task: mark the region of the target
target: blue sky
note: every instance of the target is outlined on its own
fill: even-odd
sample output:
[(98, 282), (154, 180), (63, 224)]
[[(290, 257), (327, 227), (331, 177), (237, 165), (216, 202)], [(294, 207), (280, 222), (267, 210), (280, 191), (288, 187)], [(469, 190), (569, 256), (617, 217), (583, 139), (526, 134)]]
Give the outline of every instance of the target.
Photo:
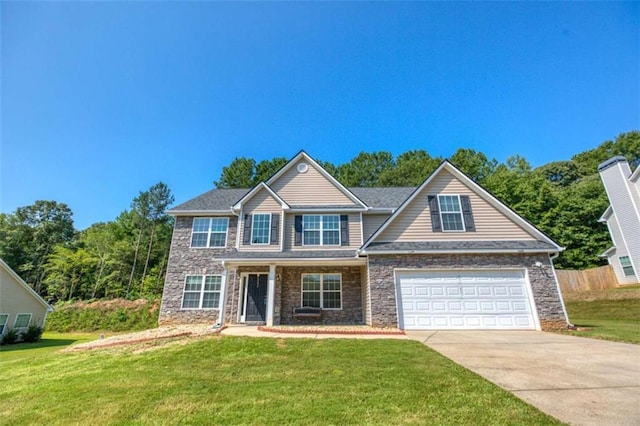
[(0, 208), (5, 214), (43, 198), (69, 204), (78, 229), (115, 218), (139, 192), (160, 181), (167, 183), (180, 203), (211, 188), (224, 166), (240, 155), (263, 160), (279, 156), (290, 158), (302, 148), (319, 160), (344, 163), (362, 151), (390, 151), (395, 155), (411, 149), (425, 149), (432, 155), (449, 156), (459, 147), (473, 148), (501, 161), (518, 153), (536, 166), (569, 158), (623, 132), (640, 129), (640, 3), (491, 2), (487, 3), (356, 2), (352, 3), (86, 2), (1, 2)]

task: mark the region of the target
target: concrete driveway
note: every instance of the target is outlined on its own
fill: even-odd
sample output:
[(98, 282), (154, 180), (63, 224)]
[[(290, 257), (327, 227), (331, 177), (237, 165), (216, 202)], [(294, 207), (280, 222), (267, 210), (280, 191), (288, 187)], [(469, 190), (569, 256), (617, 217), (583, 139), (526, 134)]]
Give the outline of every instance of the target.
[(532, 331), (406, 331), (409, 338), (420, 341), (431, 348), (507, 390), (541, 410), (565, 422), (578, 425), (640, 425), (640, 345), (636, 345)]

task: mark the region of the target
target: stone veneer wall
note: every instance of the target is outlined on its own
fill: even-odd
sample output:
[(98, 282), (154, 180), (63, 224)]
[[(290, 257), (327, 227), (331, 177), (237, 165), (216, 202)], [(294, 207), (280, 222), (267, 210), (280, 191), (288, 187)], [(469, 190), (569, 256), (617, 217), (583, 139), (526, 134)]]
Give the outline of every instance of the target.
[[(378, 327), (398, 327), (394, 270), (398, 268), (423, 269), (480, 269), (523, 268), (527, 269), (542, 330), (560, 329), (568, 326), (549, 256), (545, 254), (518, 254), (416, 255), (369, 255), (368, 259), (371, 314), (367, 324)], [(544, 271), (532, 267), (537, 260), (544, 265)]]
[(214, 259), (222, 253), (234, 251), (237, 228), (237, 217), (229, 217), (226, 248), (190, 248), (193, 217), (177, 217), (174, 227), (159, 317), (159, 325), (164, 325), (200, 323), (213, 324), (217, 323), (219, 319), (219, 309), (181, 309), (185, 278), (188, 275), (222, 274), (224, 270), (221, 263)]
[[(363, 285), (364, 267), (356, 266), (310, 266), (308, 267), (283, 267), (281, 291), (281, 300), (279, 304), (281, 308), (280, 324), (363, 324), (363, 295), (362, 291)], [(301, 307), (302, 273), (340, 273), (342, 277), (342, 310), (323, 310), (321, 318), (293, 318), (293, 307)], [(276, 284), (276, 288), (281, 287)]]

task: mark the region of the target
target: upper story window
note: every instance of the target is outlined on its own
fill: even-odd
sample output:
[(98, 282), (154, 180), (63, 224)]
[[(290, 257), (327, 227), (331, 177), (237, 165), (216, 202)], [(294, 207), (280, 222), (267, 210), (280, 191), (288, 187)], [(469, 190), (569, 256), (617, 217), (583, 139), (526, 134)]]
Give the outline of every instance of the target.
[(193, 222), (191, 245), (191, 247), (225, 247), (228, 227), (228, 218), (195, 218)]
[(438, 198), (440, 210), (442, 227), (442, 231), (463, 231), (465, 230), (462, 211), (461, 207), (460, 198), (458, 195), (439, 195)]
[(303, 215), (302, 222), (303, 245), (334, 245), (338, 246), (341, 244), (340, 237), (340, 215)]
[(268, 214), (254, 214), (251, 235), (251, 244), (258, 245), (265, 244), (270, 244), (271, 218), (271, 214), (267, 213)]
[(635, 275), (635, 272), (630, 259), (628, 256), (621, 256), (619, 259), (623, 272), (625, 276), (631, 276)]

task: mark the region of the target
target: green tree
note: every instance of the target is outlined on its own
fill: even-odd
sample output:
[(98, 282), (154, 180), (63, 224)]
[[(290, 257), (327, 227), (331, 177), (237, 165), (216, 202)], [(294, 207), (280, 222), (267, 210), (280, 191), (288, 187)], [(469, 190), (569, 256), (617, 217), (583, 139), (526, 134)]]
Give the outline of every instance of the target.
[(450, 161), (475, 181), (482, 184), (494, 172), (498, 162), (494, 159), (489, 160), (485, 155), (472, 149), (460, 148), (450, 157)]
[(381, 174), (379, 180), (379, 184), (386, 187), (417, 186), (421, 184), (438, 166), (443, 160), (438, 157), (431, 157), (425, 150), (415, 150), (402, 153), (396, 158), (395, 167), (384, 170)]
[(344, 185), (348, 187), (373, 187), (378, 185), (380, 176), (386, 171), (394, 167), (395, 165), (392, 154), (385, 151), (370, 153), (362, 152), (355, 157), (348, 163), (339, 166), (337, 171), (338, 179)]
[(238, 157), (233, 160), (229, 166), (223, 167), (221, 176), (219, 181), (215, 181), (214, 184), (217, 188), (249, 188), (253, 186), (256, 164), (255, 160), (242, 157)]
[(169, 216), (166, 215), (166, 209), (174, 202), (174, 198), (168, 186), (162, 182), (159, 182), (151, 187), (148, 191), (149, 213), (149, 218), (151, 222), (151, 229), (147, 248), (147, 252), (141, 281), (144, 282), (149, 266), (157, 227), (160, 222), (169, 220)]
[(272, 176), (280, 170), (283, 166), (287, 164), (288, 160), (283, 157), (276, 157), (271, 160), (264, 160), (258, 163), (255, 167), (255, 172), (253, 177), (251, 186), (255, 186), (261, 182), (266, 181)]

